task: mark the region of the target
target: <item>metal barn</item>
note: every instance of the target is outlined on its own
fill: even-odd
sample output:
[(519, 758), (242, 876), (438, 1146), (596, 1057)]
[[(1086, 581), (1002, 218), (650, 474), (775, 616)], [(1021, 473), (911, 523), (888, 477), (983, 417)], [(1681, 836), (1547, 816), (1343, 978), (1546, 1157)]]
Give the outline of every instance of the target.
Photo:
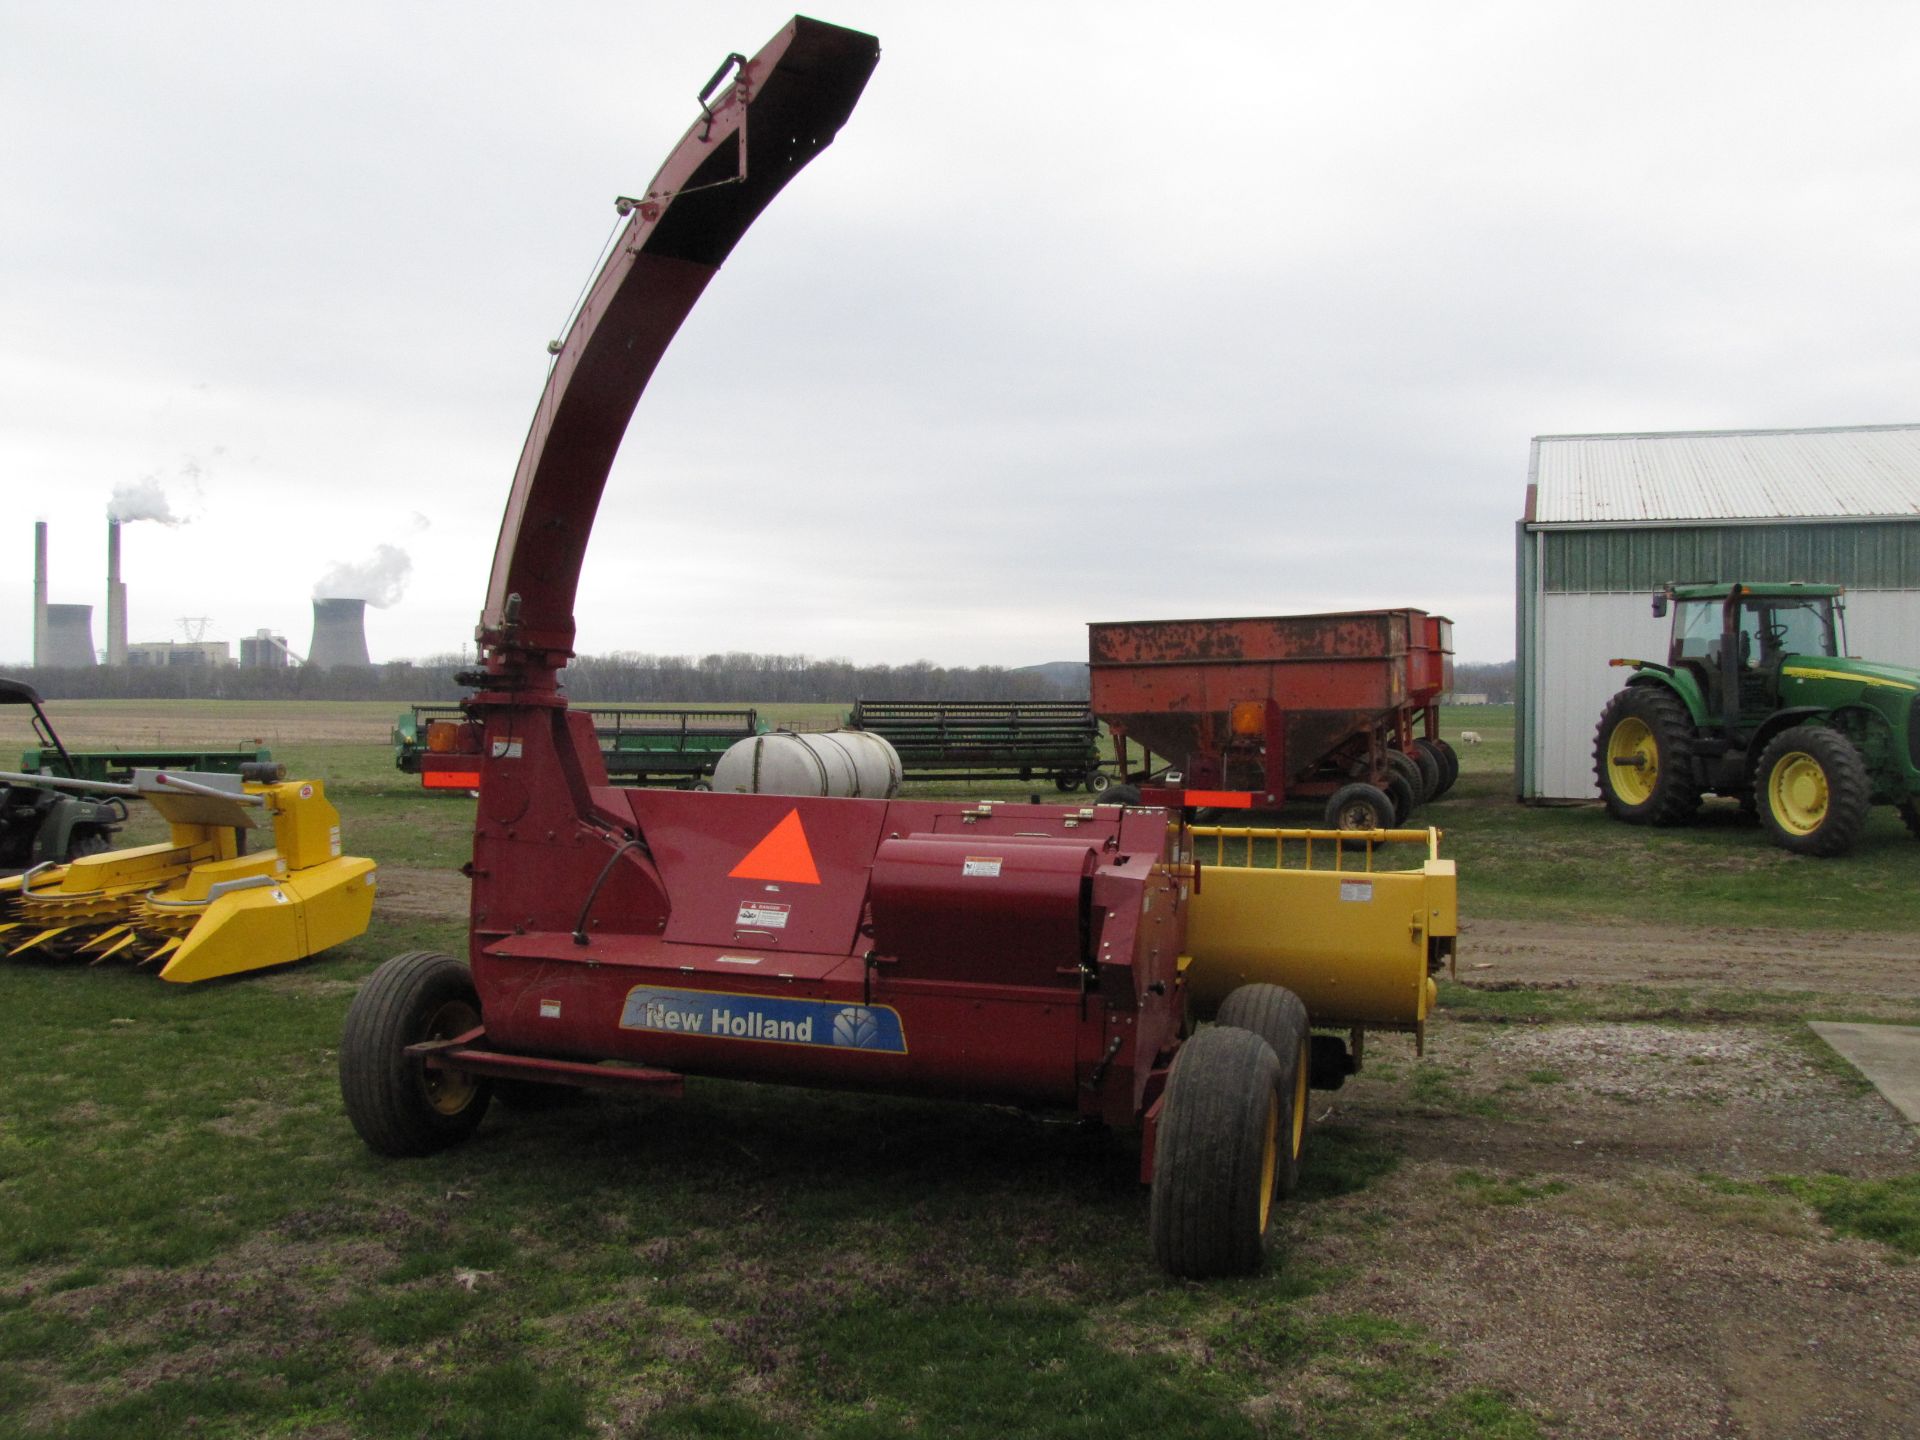
[(1592, 742), (1601, 708), (1623, 681), (1611, 657), (1664, 658), (1668, 623), (1651, 616), (1651, 594), (1667, 582), (1807, 580), (1847, 586), (1847, 650), (1852, 654), (1920, 667), (1920, 424), (1789, 430), (1542, 436), (1532, 442), (1524, 516), (1517, 525), (1516, 786), (1521, 800), (1597, 799)]

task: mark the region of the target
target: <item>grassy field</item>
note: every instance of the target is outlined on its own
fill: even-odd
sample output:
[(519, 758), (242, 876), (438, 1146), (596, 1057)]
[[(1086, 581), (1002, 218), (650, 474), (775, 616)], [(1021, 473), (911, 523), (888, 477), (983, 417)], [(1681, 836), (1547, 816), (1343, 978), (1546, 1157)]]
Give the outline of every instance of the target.
[[(380, 912), (366, 937), (289, 970), (181, 989), (126, 970), (0, 965), (0, 1029), (9, 1071), (0, 1103), (0, 1437), (68, 1437), (1079, 1436), (1528, 1437), (1559, 1432), (1549, 1406), (1477, 1376), (1448, 1326), (1416, 1322), (1378, 1300), (1369, 1279), (1399, 1251), (1393, 1180), (1410, 1155), (1404, 1131), (1337, 1115), (1320, 1129), (1277, 1263), (1261, 1278), (1201, 1286), (1170, 1281), (1151, 1266), (1136, 1156), (1122, 1138), (996, 1110), (695, 1081), (682, 1102), (591, 1099), (555, 1112), (503, 1111), (468, 1146), (424, 1162), (382, 1162), (363, 1150), (341, 1114), (335, 1075), (341, 1020), (354, 990), (384, 957), (407, 948), (464, 949), (458, 916)], [(1461, 866), (1466, 915), (1832, 929), (1920, 929), (1920, 846), (1878, 817), (1860, 854), (1834, 863), (1790, 859), (1731, 821), (1661, 835), (1610, 825), (1593, 808), (1526, 810), (1511, 803), (1511, 711), (1479, 708), (1446, 719), (1480, 731), (1455, 794), (1429, 812)], [(451, 870), (466, 858), (472, 801), (425, 794), (391, 766), (388, 706), (146, 706), (103, 702), (58, 708), (71, 745), (263, 742), (340, 804), (347, 848), (393, 867)], [(1757, 1236), (1807, 1213), (1891, 1247), (1920, 1248), (1920, 1189), (1911, 1178), (1807, 1175), (1696, 1184)], [(1480, 1124), (1518, 1115), (1561, 1072), (1536, 1066), (1513, 1090), (1476, 1088), (1387, 1038), (1370, 1084), (1380, 1113)], [(1452, 991), (1462, 1020), (1440, 1023), (1434, 1046), (1522, 1011), (1552, 1024), (1605, 1021), (1636, 1002), (1623, 994)], [(1487, 1214), (1570, 1206), (1564, 1181), (1459, 1157), (1447, 1204)], [(1740, 1020), (1791, 1029), (1792, 999)]]

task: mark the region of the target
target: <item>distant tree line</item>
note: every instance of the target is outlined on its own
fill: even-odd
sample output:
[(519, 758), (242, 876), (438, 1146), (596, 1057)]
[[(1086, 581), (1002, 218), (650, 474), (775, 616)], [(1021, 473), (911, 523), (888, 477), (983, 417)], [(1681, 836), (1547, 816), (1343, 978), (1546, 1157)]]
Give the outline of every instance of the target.
[[(1084, 680), (1076, 691), (1042, 671), (991, 666), (947, 667), (921, 661), (905, 665), (857, 665), (846, 659), (736, 652), (695, 657), (620, 652), (601, 656), (577, 656), (561, 676), (568, 697), (582, 703), (736, 704), (850, 701), (854, 699), (1044, 699), (1085, 697)], [(23, 668), (10, 673), (34, 686), (46, 699), (171, 699), (453, 701), (466, 692), (454, 676), (476, 662), (456, 656), (433, 656), (422, 660), (365, 667), (255, 669), (226, 666)]]
[(1513, 702), (1515, 682), (1515, 662), (1510, 660), (1496, 663), (1455, 664), (1453, 693), (1460, 694), (1485, 694), (1489, 703), (1506, 704)]

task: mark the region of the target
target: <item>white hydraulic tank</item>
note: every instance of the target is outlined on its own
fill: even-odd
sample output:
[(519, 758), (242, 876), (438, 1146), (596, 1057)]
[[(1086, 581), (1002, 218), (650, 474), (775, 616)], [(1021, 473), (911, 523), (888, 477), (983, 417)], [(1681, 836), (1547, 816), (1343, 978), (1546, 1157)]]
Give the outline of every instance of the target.
[(717, 761), (710, 786), (718, 792), (844, 797), (891, 798), (897, 793), (903, 774), (899, 754), (887, 739), (865, 731), (844, 729), (830, 732), (776, 731), (735, 742)]

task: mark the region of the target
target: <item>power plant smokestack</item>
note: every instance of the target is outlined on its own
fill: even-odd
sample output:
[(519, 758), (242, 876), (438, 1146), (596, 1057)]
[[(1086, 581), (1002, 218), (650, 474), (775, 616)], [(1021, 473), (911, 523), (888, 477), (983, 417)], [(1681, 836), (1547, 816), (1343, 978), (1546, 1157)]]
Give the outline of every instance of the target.
[(126, 591), (121, 579), (121, 520), (110, 516), (108, 531), (107, 582), (107, 647), (106, 662), (109, 666), (124, 667), (127, 662), (127, 626)]
[(36, 668), (50, 664), (48, 623), (48, 527), (45, 521), (37, 521), (35, 527), (35, 548), (33, 604), (33, 662)]
[(89, 668), (97, 664), (91, 625), (92, 606), (77, 604), (50, 604), (45, 607), (48, 643), (45, 655), (38, 663), (55, 668)]
[(307, 664), (331, 669), (346, 666), (369, 667), (371, 663), (365, 633), (366, 600), (334, 598), (313, 600), (314, 626)]

